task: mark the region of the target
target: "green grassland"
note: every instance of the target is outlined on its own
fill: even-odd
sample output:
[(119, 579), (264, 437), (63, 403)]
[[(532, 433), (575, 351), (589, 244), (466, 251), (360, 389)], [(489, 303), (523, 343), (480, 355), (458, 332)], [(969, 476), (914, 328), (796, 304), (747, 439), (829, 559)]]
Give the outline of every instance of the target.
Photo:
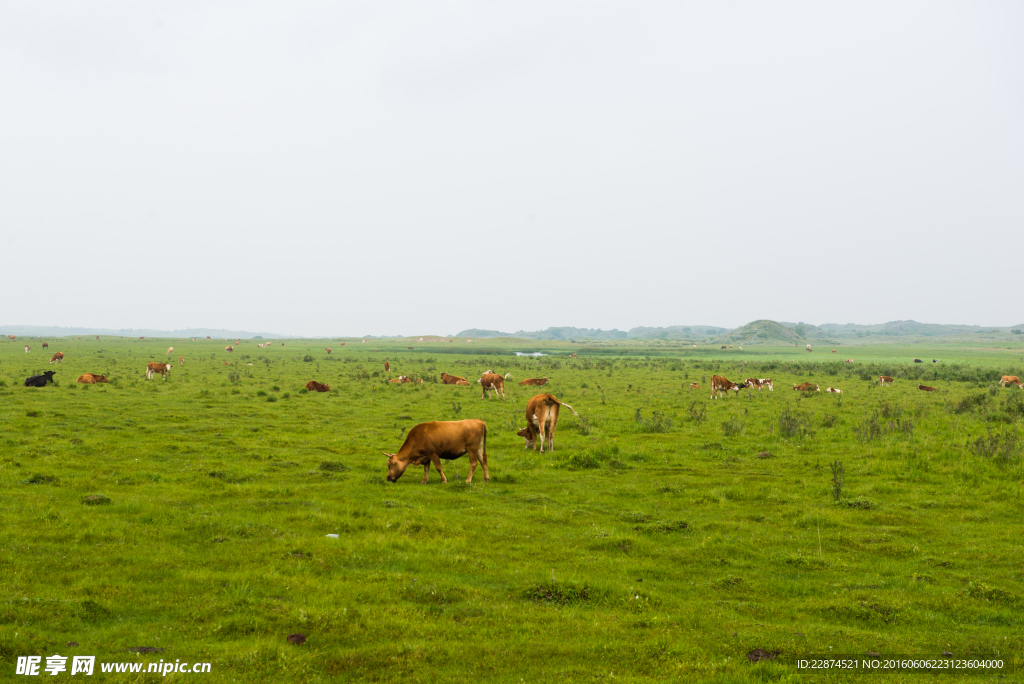
[[(95, 655), (103, 661), (209, 660), (210, 675), (93, 675), (103, 681), (305, 682), (358, 681), (450, 682), (847, 681), (843, 676), (798, 674), (792, 659), (808, 654), (992, 654), (1021, 665), (1024, 551), (1024, 391), (994, 384), (1002, 373), (1024, 375), (1024, 350), (949, 345), (844, 347), (840, 350), (769, 347), (727, 350), (670, 343), (457, 342), (290, 340), (261, 349), (248, 339), (226, 354), (223, 341), (61, 339), (25, 354), (21, 338), (0, 345), (0, 681), (12, 680), (18, 655)], [(446, 462), (447, 485), (434, 472), (425, 486), (416, 467), (394, 484), (386, 483), (386, 451), (396, 451), (409, 428), (422, 421), (485, 419), (491, 481), (465, 484), (468, 460)], [(527, 452), (518, 436), (526, 400), (548, 390), (582, 414), (562, 412), (553, 453)], [(487, 369), (511, 373), (507, 401), (481, 399), (480, 388), (438, 385), (441, 370), (474, 380)], [(748, 390), (710, 401), (706, 387), (715, 372), (733, 379), (772, 377), (775, 392)], [(146, 361), (164, 360), (172, 343), (174, 366), (167, 380), (144, 378)], [(804, 381), (842, 388), (843, 395), (793, 392), (789, 385)], [(955, 676), (902, 673), (871, 681), (948, 681)], [(25, 376), (57, 369), (55, 386), (24, 388)], [(383, 362), (426, 383), (388, 385)], [(77, 385), (84, 372), (107, 373), (109, 385)], [(542, 391), (516, 382), (540, 375), (552, 380)], [(330, 384), (330, 393), (305, 393), (310, 378)], [(746, 656), (758, 648), (778, 657), (754, 663)], [(141, 645), (165, 650), (140, 656), (126, 650)], [(892, 388), (877, 385), (879, 372), (897, 378)], [(63, 365), (48, 365), (50, 351), (66, 353)], [(551, 353), (541, 358), (515, 357), (512, 351)], [(308, 638), (300, 647), (285, 640), (295, 632)], [(939, 389), (920, 393), (919, 381)]]

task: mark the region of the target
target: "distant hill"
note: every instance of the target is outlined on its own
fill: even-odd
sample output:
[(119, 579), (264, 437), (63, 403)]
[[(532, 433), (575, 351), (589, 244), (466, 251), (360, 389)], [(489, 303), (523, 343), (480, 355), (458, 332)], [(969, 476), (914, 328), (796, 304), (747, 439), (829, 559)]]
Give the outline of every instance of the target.
[(219, 329), (190, 329), (169, 331), (149, 329), (107, 329), (82, 327), (78, 328), (69, 327), (17, 325), (13, 326), (0, 326), (0, 333), (27, 336), (58, 337), (84, 335), (92, 335), (137, 337), (141, 336), (152, 337), (180, 338), (187, 337), (207, 337), (222, 339), (241, 338), (250, 339), (258, 336), (267, 339), (281, 339), (287, 336), (264, 332), (257, 333)]
[(757, 320), (729, 332), (728, 334), (731, 339), (742, 344), (792, 344), (801, 337), (794, 330), (772, 320)]
[(477, 338), (514, 337), (513, 333), (506, 333), (494, 330), (472, 329), (468, 329), (463, 331), (452, 337)]

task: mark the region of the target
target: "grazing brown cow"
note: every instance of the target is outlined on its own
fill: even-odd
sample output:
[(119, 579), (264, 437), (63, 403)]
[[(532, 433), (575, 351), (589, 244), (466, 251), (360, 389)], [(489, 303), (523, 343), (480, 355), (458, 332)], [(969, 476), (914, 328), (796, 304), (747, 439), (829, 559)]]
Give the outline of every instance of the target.
[(384, 368), (386, 372), (390, 372), (390, 366), (389, 362), (386, 361), (384, 365)]
[(326, 350), (327, 354), (331, 354), (332, 350), (329, 346)]
[(546, 439), (550, 451), (554, 451), (553, 440), (560, 406), (564, 406), (570, 409), (576, 416), (580, 415), (569, 405), (561, 402), (550, 393), (536, 395), (529, 400), (526, 409), (527, 426), (516, 433), (526, 440), (525, 448), (537, 450), (538, 436), (540, 444), (540, 453), (544, 453), (544, 443)]
[(808, 352), (812, 352), (812, 348), (810, 344), (808, 344), (806, 345), (806, 349)]
[(548, 384), (549, 380), (545, 377), (546, 378), (532, 378), (523, 380), (519, 382), (520, 385), (529, 386), (542, 386)]
[(80, 376), (77, 380), (78, 383), (88, 384), (105, 383), (109, 382), (105, 375), (89, 373), (87, 373)]
[(832, 349), (831, 352), (833, 353), (837, 353), (837, 350), (836, 349)]
[(820, 391), (820, 387), (816, 384), (812, 384), (808, 382), (805, 382), (799, 385), (794, 384), (793, 389), (797, 391)]
[(16, 336), (14, 335), (8, 335), (8, 338), (12, 340), (15, 340), (16, 338)]
[(462, 384), (469, 385), (468, 381), (464, 378), (458, 376), (454, 376), (443, 372), (440, 375), (442, 384), (451, 385), (457, 385)]
[(313, 391), (320, 392), (328, 392), (331, 388), (326, 384), (318, 382), (314, 380), (310, 380), (305, 386), (306, 389), (311, 392)]
[(768, 378), (764, 379), (746, 378), (746, 387), (757, 388), (759, 392), (762, 388), (767, 387), (769, 391), (773, 391), (773, 386), (772, 379)]
[(412, 350), (415, 348), (411, 347), (407, 347), (408, 350)]
[(916, 386), (920, 390), (929, 392), (936, 391), (936, 388), (928, 386), (921, 384), (920, 384)]
[(740, 384), (734, 383), (722, 376), (717, 375), (713, 375), (711, 382), (711, 398), (714, 399), (720, 398), (723, 392), (726, 393), (730, 390), (738, 392), (739, 389), (746, 387), (746, 383)]
[(234, 351), (233, 346), (229, 345), (230, 346), (225, 347), (225, 351), (228, 352), (232, 352)]
[(695, 383), (691, 383), (689, 387), (692, 389), (699, 389), (700, 387), (700, 385), (698, 383), (694, 382)]
[(828, 387), (825, 391), (829, 393), (842, 394), (842, 390), (836, 388)]
[(185, 361), (184, 357), (180, 355), (179, 360), (180, 365), (184, 365)]
[(468, 454), (470, 461), (470, 469), (466, 482), (471, 482), (478, 464), (482, 465), (484, 480), (489, 481), (486, 447), (487, 426), (484, 421), (477, 419), (469, 419), (460, 421), (435, 421), (418, 424), (411, 429), (397, 454), (384, 453), (388, 458), (388, 481), (396, 482), (410, 465), (424, 465), (423, 485), (427, 483), (431, 463), (433, 463), (443, 482), (447, 482), (441, 466), (441, 459), (452, 460)]
[(48, 343), (44, 342), (42, 344), (42, 348), (44, 348), (44, 349), (49, 347)]
[(1004, 387), (1008, 384), (1012, 385), (1016, 384), (1020, 388), (1024, 389), (1024, 385), (1018, 376), (1003, 375), (1000, 381), (1000, 385)]
[(344, 346), (347, 344), (344, 342), (342, 342), (340, 346)]
[(496, 396), (500, 394), (503, 401), (505, 401), (504, 382), (505, 378), (499, 374), (491, 373), (486, 373), (477, 381), (482, 387), (482, 398), (490, 398), (490, 391), (494, 391)]
[(174, 350), (173, 345), (171, 348), (170, 346), (166, 353), (168, 355), (170, 355), (173, 351)]
[(139, 340), (144, 340), (145, 338), (144, 336), (140, 336)]
[(160, 362), (149, 362), (147, 365), (147, 370), (146, 375), (147, 379), (152, 379), (155, 373), (160, 373), (165, 381), (166, 380), (166, 376), (172, 368), (171, 364)]
[(891, 385), (893, 381), (892, 377), (881, 375), (879, 377), (880, 385)]
[(844, 361), (844, 363), (854, 363), (854, 359), (851, 358)]
[(726, 345), (722, 345), (721, 348), (723, 350), (727, 349), (727, 346)]
[(64, 356), (63, 352), (57, 352), (51, 357), (50, 362), (51, 364), (56, 362), (58, 363), (62, 363)]
[(576, 353), (572, 353), (571, 355), (570, 353), (570, 358), (577, 358), (577, 354)]

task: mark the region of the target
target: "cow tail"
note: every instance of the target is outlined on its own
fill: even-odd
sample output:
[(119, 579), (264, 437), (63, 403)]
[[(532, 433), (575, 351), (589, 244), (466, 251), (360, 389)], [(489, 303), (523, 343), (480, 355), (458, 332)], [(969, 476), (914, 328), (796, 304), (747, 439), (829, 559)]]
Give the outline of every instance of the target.
[(557, 401), (555, 402), (561, 406), (563, 406), (569, 408), (573, 413), (575, 415), (579, 418), (579, 414), (569, 405), (563, 402)]

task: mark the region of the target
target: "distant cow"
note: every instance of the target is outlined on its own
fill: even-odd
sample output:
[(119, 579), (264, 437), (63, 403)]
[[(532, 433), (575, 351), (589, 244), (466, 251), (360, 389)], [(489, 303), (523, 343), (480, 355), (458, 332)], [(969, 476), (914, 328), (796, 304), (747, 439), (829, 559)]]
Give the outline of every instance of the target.
[(442, 384), (451, 385), (458, 385), (462, 384), (469, 385), (468, 381), (464, 378), (458, 376), (454, 376), (443, 372), (440, 375)]
[(30, 352), (31, 347), (28, 345), (27, 344), (24, 348), (25, 352), (28, 353)]
[(396, 384), (401, 384), (410, 383), (414, 381), (410, 378), (401, 374), (399, 377), (387, 380), (389, 383)]
[(880, 385), (891, 385), (893, 381), (892, 377), (881, 375), (879, 377)]
[(752, 388), (756, 387), (759, 392), (762, 388), (767, 387), (769, 391), (773, 391), (773, 387), (772, 380), (769, 378), (763, 379), (747, 378), (745, 382), (746, 386)]
[(714, 399), (720, 398), (723, 392), (726, 393), (730, 390), (738, 392), (739, 389), (746, 387), (746, 383), (741, 384), (733, 383), (723, 376), (713, 375), (711, 382), (711, 398)]
[(811, 344), (807, 344), (806, 346), (806, 350), (809, 352), (813, 351), (812, 350)]
[(390, 366), (389, 362), (386, 361), (384, 365), (384, 368), (386, 372), (390, 372)]
[(829, 393), (842, 394), (842, 390), (836, 388), (828, 387), (825, 391)]
[(328, 392), (331, 388), (326, 384), (318, 382), (314, 380), (310, 380), (305, 386), (308, 391), (313, 392), (313, 391), (320, 392)]
[(482, 387), (482, 398), (489, 398), (491, 390), (495, 391), (495, 395), (500, 395), (503, 401), (505, 400), (504, 382), (505, 378), (499, 374), (491, 373), (486, 373), (477, 381)]
[(1016, 384), (1020, 388), (1024, 389), (1024, 385), (1018, 376), (1003, 375), (1000, 381), (1000, 385), (1004, 387), (1008, 384), (1012, 385)]
[(173, 352), (174, 349), (172, 345), (167, 351), (166, 354), (169, 355)]
[(816, 384), (812, 384), (808, 382), (805, 382), (799, 385), (794, 384), (792, 389), (799, 391), (820, 391), (820, 387)]
[(836, 349), (832, 349), (831, 352), (833, 353), (837, 353), (837, 350)]
[(388, 458), (388, 481), (397, 482), (409, 465), (424, 465), (423, 485), (427, 483), (431, 463), (433, 463), (443, 482), (447, 482), (441, 466), (441, 460), (454, 460), (468, 453), (470, 461), (470, 469), (466, 482), (471, 482), (478, 464), (482, 465), (484, 480), (489, 481), (486, 447), (487, 427), (483, 420), (469, 419), (460, 421), (435, 421), (418, 424), (411, 429), (397, 454), (384, 453)]
[(411, 347), (407, 347), (408, 350), (412, 350), (415, 348)]
[(727, 349), (727, 346), (726, 345), (722, 345), (721, 348), (721, 350), (723, 350)]
[(844, 363), (854, 363), (854, 359), (851, 358), (844, 361)]
[(576, 353), (572, 353), (571, 355), (570, 353), (570, 358), (577, 358), (577, 354)]
[(535, 395), (527, 403), (526, 412), (527, 426), (516, 433), (526, 440), (525, 448), (537, 450), (538, 437), (540, 444), (540, 453), (544, 453), (544, 442), (548, 443), (549, 451), (554, 451), (553, 439), (560, 406), (564, 406), (570, 409), (575, 415), (579, 415), (570, 405), (562, 403), (549, 393)]
[(529, 386), (542, 386), (548, 384), (549, 380), (545, 377), (546, 378), (532, 378), (524, 380), (519, 382), (520, 385)]
[(326, 350), (327, 354), (331, 354), (332, 350), (329, 346)]
[(695, 383), (691, 383), (689, 387), (692, 389), (699, 389), (700, 387), (700, 385), (698, 383), (694, 382)]
[(77, 380), (78, 383), (90, 384), (105, 383), (109, 382), (106, 376), (99, 374), (87, 373), (80, 376)]
[(45, 371), (42, 375), (32, 376), (26, 379), (23, 386), (30, 387), (44, 387), (47, 382), (52, 382), (52, 377), (55, 373), (55, 371)]
[(144, 336), (140, 336), (139, 340), (144, 340), (145, 338)]
[(172, 368), (171, 364), (160, 362), (148, 362), (146, 375), (147, 379), (152, 379), (155, 373), (160, 373), (165, 381), (166, 380), (166, 376)]
[(44, 349), (49, 347), (48, 343), (44, 342), (43, 341), (42, 345), (41, 345)]
[(10, 333), (7, 337), (12, 340), (15, 340), (16, 338), (16, 336), (14, 335), (10, 335)]
[(931, 392), (936, 390), (936, 388), (928, 386), (921, 384), (920, 384), (916, 387), (920, 390), (924, 391)]
[(50, 358), (50, 363), (62, 363), (64, 356), (63, 352), (57, 352)]
[(923, 361), (921, 359), (915, 358), (913, 360), (914, 363), (923, 363)]
[(184, 357), (180, 355), (179, 360), (180, 365), (184, 365), (185, 361)]
[(232, 352), (234, 351), (233, 346), (229, 345), (230, 346), (225, 347), (225, 351), (228, 352)]

